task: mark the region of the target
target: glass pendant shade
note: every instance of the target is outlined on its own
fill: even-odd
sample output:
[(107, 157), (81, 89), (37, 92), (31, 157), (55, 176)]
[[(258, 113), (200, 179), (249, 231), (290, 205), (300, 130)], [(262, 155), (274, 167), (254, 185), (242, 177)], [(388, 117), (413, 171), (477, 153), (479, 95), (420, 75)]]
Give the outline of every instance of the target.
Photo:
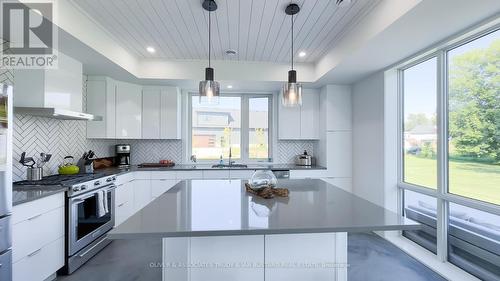
[(219, 82), (211, 80), (207, 80), (203, 81), (200, 81), (199, 86), (199, 98), (200, 104), (219, 104), (219, 91), (220, 89)]
[(295, 70), (291, 70), (288, 74), (288, 82), (284, 84), (283, 88), (282, 99), (282, 105), (286, 107), (290, 107), (301, 106), (302, 104), (302, 85), (296, 82), (296, 72)]
[(301, 106), (302, 104), (302, 85), (298, 83), (287, 83), (283, 85), (282, 105), (286, 107), (290, 107)]

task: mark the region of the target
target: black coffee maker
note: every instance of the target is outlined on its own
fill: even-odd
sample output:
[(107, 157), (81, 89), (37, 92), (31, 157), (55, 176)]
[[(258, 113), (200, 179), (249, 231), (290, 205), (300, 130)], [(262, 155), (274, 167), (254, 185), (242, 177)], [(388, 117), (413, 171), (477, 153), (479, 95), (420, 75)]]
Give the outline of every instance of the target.
[(118, 144), (115, 146), (116, 160), (116, 165), (119, 167), (129, 167), (130, 165), (130, 153), (131, 149), (129, 144)]

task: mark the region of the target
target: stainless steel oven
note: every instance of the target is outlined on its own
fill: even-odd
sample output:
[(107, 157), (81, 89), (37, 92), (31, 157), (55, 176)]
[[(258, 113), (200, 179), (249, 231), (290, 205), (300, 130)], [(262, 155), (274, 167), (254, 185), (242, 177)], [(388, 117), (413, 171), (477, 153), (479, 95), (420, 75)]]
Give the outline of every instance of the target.
[(106, 239), (106, 233), (114, 227), (115, 221), (115, 194), (114, 175), (106, 178), (101, 178), (73, 186), (68, 193), (67, 204), (66, 261), (66, 265), (61, 273), (66, 274), (70, 274), (77, 269), (112, 241)]
[[(69, 254), (73, 255), (104, 234), (113, 228), (115, 219), (114, 209), (115, 203), (115, 185), (111, 184), (106, 186), (81, 195), (69, 198), (69, 219), (69, 227), (68, 231), (69, 245)], [(103, 214), (99, 215), (99, 200), (103, 198), (107, 201), (107, 211)], [(104, 191), (107, 196), (100, 196), (99, 193)]]

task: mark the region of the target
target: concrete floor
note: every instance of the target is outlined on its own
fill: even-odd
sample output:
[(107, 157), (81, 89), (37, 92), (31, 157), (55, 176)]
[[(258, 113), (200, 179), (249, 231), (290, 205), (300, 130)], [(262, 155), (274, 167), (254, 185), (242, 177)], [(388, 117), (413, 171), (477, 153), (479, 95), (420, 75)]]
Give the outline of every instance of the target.
[[(394, 280), (417, 281), (445, 281), (443, 278), (385, 240), (372, 233), (360, 233), (356, 234), (349, 234), (348, 258), (349, 266), (348, 281), (390, 281)], [(70, 276), (62, 276), (57, 278), (58, 281), (148, 281), (161, 280), (161, 268), (150, 267), (150, 264), (161, 261), (161, 240), (119, 240), (112, 243), (82, 267)]]

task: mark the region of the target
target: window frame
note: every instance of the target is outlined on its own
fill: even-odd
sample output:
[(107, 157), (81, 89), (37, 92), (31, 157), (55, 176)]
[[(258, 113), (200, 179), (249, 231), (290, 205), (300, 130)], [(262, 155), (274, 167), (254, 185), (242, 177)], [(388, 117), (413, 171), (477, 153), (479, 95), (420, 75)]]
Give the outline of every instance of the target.
[[(240, 93), (233, 92), (229, 93), (221, 93), (221, 96), (230, 97), (241, 97), (241, 125), (240, 138), (241, 156), (238, 162), (251, 164), (252, 163), (267, 163), (272, 162), (273, 156), (273, 148), (274, 130), (273, 126), (274, 108), (274, 101), (272, 93)], [(252, 158), (249, 157), (249, 98), (268, 98), (268, 159)], [(187, 106), (186, 114), (187, 112), (187, 130), (186, 134), (187, 140), (186, 146), (188, 161), (190, 156), (192, 155), (192, 98), (198, 96), (199, 94), (195, 92), (187, 92), (187, 100), (186, 104)], [(196, 162), (207, 164), (213, 164), (219, 160), (199, 159)]]
[[(498, 20), (485, 25), (481, 30), (472, 30), (448, 40), (424, 52), (417, 55), (394, 67), (397, 72), (397, 101), (398, 107), (397, 111), (398, 117), (397, 121), (398, 131), (397, 163), (398, 211), (401, 216), (404, 210), (404, 189), (436, 198), (437, 202), (437, 258), (443, 262), (448, 262), (448, 225), (449, 203), (453, 203), (493, 214), (500, 215), (500, 206), (495, 204), (451, 193), (448, 189), (449, 170), (448, 147), (448, 84), (448, 55), (449, 51), (492, 33), (500, 31), (500, 24)], [(404, 70), (433, 58), (437, 57), (437, 164), (437, 190), (414, 184), (404, 182), (404, 74)]]

